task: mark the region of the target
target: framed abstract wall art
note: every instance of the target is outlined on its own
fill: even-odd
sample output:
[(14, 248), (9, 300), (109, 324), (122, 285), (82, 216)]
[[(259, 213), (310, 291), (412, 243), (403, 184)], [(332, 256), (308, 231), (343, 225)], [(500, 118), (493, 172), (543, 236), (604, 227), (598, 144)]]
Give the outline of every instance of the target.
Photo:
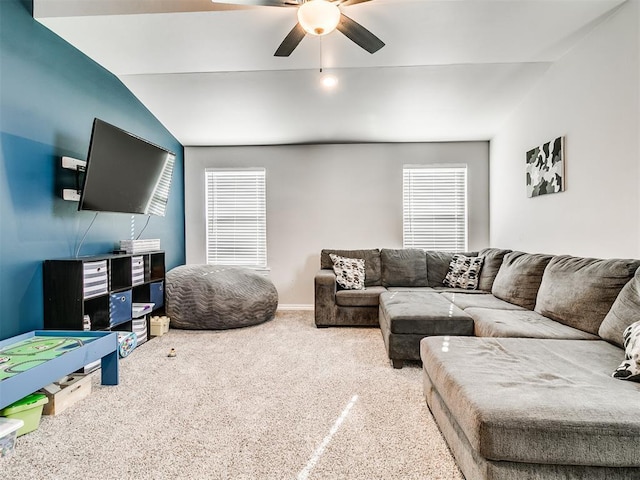
[(565, 190), (564, 159), (564, 137), (559, 137), (551, 141), (543, 144), (528, 151), (526, 155), (526, 180), (527, 196), (531, 197), (560, 192)]

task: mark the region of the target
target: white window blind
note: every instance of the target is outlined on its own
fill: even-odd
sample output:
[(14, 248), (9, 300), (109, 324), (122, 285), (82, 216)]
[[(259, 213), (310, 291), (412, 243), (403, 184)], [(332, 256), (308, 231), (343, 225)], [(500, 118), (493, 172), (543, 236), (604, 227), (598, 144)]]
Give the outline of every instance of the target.
[(208, 264), (231, 265), (253, 267), (266, 267), (266, 204), (265, 169), (206, 169), (206, 208), (207, 238), (206, 243)]
[(403, 171), (403, 244), (405, 248), (421, 248), (430, 250), (467, 251), (467, 166), (404, 166)]
[(151, 214), (164, 216), (170, 192), (171, 181), (175, 158), (172, 154), (167, 154), (167, 158), (162, 171), (146, 209)]

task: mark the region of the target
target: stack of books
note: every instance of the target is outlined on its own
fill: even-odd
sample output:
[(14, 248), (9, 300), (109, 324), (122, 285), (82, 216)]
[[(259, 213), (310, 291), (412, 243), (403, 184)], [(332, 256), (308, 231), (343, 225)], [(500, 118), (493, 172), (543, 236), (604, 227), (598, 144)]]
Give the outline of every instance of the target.
[(146, 239), (142, 240), (120, 240), (120, 249), (125, 251), (128, 254), (132, 254), (148, 252), (160, 250), (160, 239)]

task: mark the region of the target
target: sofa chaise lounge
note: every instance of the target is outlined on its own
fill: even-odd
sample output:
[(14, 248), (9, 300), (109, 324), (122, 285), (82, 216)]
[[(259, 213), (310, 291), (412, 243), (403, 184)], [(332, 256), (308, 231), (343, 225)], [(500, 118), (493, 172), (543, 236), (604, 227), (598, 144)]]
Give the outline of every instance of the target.
[[(640, 455), (637, 448), (640, 437), (640, 383), (622, 381), (611, 376), (624, 357), (623, 331), (640, 317), (640, 260), (608, 260), (535, 254), (492, 249), (477, 252), (478, 256), (486, 255), (478, 289), (468, 292), (437, 285), (436, 272), (441, 279), (444, 265), (454, 254), (424, 252), (427, 274), (432, 263), (431, 284), (420, 264), (418, 251), (384, 251), (379, 252), (381, 276), (377, 286), (379, 323), (391, 361), (415, 359), (416, 342), (422, 364), (425, 399), (467, 480), (484, 479), (640, 479)], [(345, 304), (336, 286), (336, 304), (332, 313), (321, 305), (315, 321), (321, 326), (333, 317), (336, 324), (348, 324), (371, 314), (370, 325), (376, 318), (353, 299), (356, 294), (350, 291), (350, 304)], [(383, 263), (403, 257), (413, 259), (404, 264), (406, 280), (394, 279)], [(327, 271), (316, 276), (316, 292), (327, 294)], [(449, 303), (453, 326), (443, 315), (444, 301)], [(363, 251), (366, 255), (376, 259), (375, 251)], [(366, 307), (375, 309), (372, 299)], [(431, 330), (423, 324), (436, 324)]]

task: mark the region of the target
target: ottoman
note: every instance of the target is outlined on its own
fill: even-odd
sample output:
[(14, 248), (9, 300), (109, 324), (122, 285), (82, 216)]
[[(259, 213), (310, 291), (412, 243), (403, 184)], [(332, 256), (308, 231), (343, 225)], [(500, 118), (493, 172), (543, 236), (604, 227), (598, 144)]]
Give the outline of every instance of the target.
[(258, 324), (274, 318), (278, 303), (278, 293), (272, 282), (266, 277), (252, 270), (244, 268), (209, 265), (183, 265), (170, 270), (166, 276), (166, 313), (171, 318), (171, 328), (194, 329), (228, 329)]
[(394, 368), (402, 368), (405, 360), (420, 360), (420, 342), (424, 337), (445, 335), (460, 336), (473, 336), (474, 328), (473, 319), (459, 308), (438, 293), (428, 292), (406, 292), (385, 292), (380, 295), (379, 306), (379, 322), (388, 355)]

